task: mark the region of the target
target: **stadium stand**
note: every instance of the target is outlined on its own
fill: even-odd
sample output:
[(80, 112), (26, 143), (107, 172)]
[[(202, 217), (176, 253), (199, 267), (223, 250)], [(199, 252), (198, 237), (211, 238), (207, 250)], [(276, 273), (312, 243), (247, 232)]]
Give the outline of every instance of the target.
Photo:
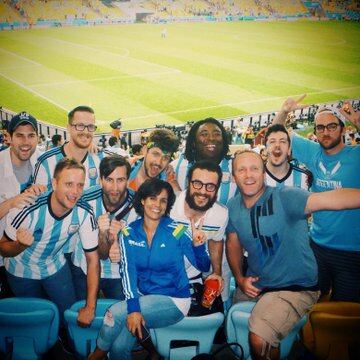
[(243, 20), (312, 17), (319, 17), (331, 19), (341, 19), (356, 20), (360, 19), (360, 3), (356, 1), (349, 1), (321, 0), (317, 1), (285, 0), (235, 0), (231, 1), (223, 0), (181, 0), (177, 1), (159, 0), (133, 0), (129, 1), (97, 0), (29, 0), (4, 0), (0, 5), (0, 29), (11, 29), (19, 27), (84, 25), (120, 23), (126, 23), (139, 21), (156, 22), (183, 21), (234, 21)]

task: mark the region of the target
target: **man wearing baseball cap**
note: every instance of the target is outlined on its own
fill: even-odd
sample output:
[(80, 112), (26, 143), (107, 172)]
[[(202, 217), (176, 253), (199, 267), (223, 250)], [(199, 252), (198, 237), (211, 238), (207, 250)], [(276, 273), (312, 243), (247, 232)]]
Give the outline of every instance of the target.
[[(313, 222), (310, 229), (311, 245), (318, 263), (320, 291), (326, 295), (331, 289), (331, 300), (356, 302), (360, 302), (360, 208), (351, 210), (331, 211), (320, 211), (313, 215)], [(318, 140), (318, 144), (297, 135), (292, 135), (292, 143), (293, 155), (313, 173), (314, 179), (311, 191), (320, 192), (341, 188), (360, 188), (360, 146), (348, 146), (344, 144), (343, 137), (345, 130), (345, 117), (357, 126), (359, 117), (357, 113), (351, 107), (348, 113), (331, 106), (324, 106), (319, 108), (315, 116), (314, 132)], [(297, 100), (290, 98), (285, 101), (280, 111), (274, 119), (274, 123), (284, 123), (287, 113), (306, 106), (298, 103), (306, 96), (304, 95)]]
[[(8, 130), (11, 141), (10, 146), (5, 150), (0, 153), (0, 236), (2, 238), (6, 222), (5, 218), (10, 209), (14, 207), (21, 207), (33, 203), (37, 190), (34, 192), (23, 192), (32, 183), (32, 174), (38, 155), (36, 148), (38, 141), (38, 131), (37, 120), (31, 115), (26, 112), (21, 112), (12, 117), (8, 125)], [(1, 288), (0, 297), (4, 297), (9, 295), (4, 277), (2, 259), (0, 256), (0, 280)]]

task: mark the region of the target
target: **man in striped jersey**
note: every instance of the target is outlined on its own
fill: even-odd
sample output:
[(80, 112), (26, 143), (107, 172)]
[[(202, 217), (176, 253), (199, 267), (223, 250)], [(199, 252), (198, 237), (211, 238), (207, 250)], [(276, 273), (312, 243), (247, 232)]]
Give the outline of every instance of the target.
[(83, 190), (85, 178), (85, 167), (75, 160), (64, 158), (56, 166), (52, 183), (53, 191), (44, 193), (38, 197), (33, 205), (26, 206), (22, 209), (12, 209), (7, 216), (7, 224), (4, 235), (0, 241), (0, 254), (4, 257), (8, 280), (12, 290), (16, 296), (48, 298), (58, 306), (63, 323), (63, 314), (76, 300), (74, 288), (69, 267), (64, 255), (63, 248), (71, 239), (74, 234), (79, 234), (85, 254), (87, 263), (87, 278), (88, 292), (85, 306), (79, 311), (78, 322), (80, 326), (88, 326), (93, 320), (98, 290), (99, 276), (99, 260), (97, 251), (98, 243), (98, 231), (95, 217), (91, 208), (88, 204), (80, 200)]
[(185, 151), (179, 158), (174, 160), (171, 164), (175, 172), (177, 182), (183, 191), (187, 185), (187, 174), (192, 165), (198, 161), (203, 160), (208, 160), (212, 161), (220, 166), (222, 173), (222, 178), (220, 182), (220, 187), (217, 193), (218, 200), (221, 204), (226, 205), (228, 200), (235, 195), (237, 187), (231, 176), (231, 159), (228, 155), (229, 149), (229, 140), (223, 125), (217, 120), (213, 118), (208, 118), (195, 123), (190, 130), (187, 138)]
[[(99, 228), (99, 246), (98, 250), (101, 260), (101, 269), (100, 288), (106, 298), (124, 300), (124, 296), (118, 263), (112, 263), (108, 258), (110, 248), (115, 241), (117, 246), (118, 234), (125, 225), (135, 220), (137, 216), (135, 212), (132, 208), (133, 204), (134, 193), (131, 189), (127, 189), (127, 184), (130, 172), (130, 165), (124, 157), (117, 155), (113, 155), (103, 159), (100, 163), (100, 184), (90, 188), (84, 192), (82, 199), (90, 204), (94, 210), (95, 215), (97, 219)], [(78, 241), (73, 254), (72, 259), (74, 266), (72, 270), (75, 288), (78, 300), (86, 298), (86, 279), (87, 267), (85, 253), (80, 241)]]
[[(222, 275), (224, 271), (224, 277), (227, 283), (223, 294), (223, 302), (229, 298), (228, 290), (231, 274), (225, 256), (223, 261), (223, 241), (228, 220), (228, 212), (227, 208), (216, 201), (217, 194), (222, 176), (222, 173), (219, 165), (208, 160), (203, 160), (196, 163), (190, 169), (188, 175), (188, 185), (186, 189), (179, 194), (170, 213), (170, 217), (178, 222), (187, 226), (190, 232), (195, 228), (200, 228), (207, 234), (207, 243), (211, 259), (212, 267), (212, 273), (210, 277), (218, 279), (221, 283), (221, 290), (223, 287), (223, 282)], [(191, 265), (187, 259), (185, 259), (185, 265), (188, 277), (191, 283), (202, 283), (202, 276), (201, 272)], [(221, 268), (223, 263), (226, 269)]]
[(132, 190), (137, 191), (140, 186), (145, 180), (153, 178), (159, 178), (170, 183), (175, 192), (181, 190), (175, 178), (174, 170), (169, 165), (174, 153), (177, 151), (179, 144), (179, 140), (175, 134), (169, 129), (156, 129), (150, 133), (149, 141), (147, 143), (144, 149), (144, 158), (133, 164), (131, 171), (128, 185)]
[(97, 128), (95, 124), (95, 118), (93, 109), (87, 106), (78, 106), (68, 113), (68, 122), (67, 131), (70, 136), (69, 141), (62, 146), (51, 149), (47, 151), (39, 157), (38, 161), (35, 167), (34, 178), (34, 183), (39, 184), (46, 185), (50, 191), (52, 184), (52, 176), (56, 165), (63, 157), (73, 158), (82, 163), (86, 170), (85, 185), (85, 189), (99, 183), (99, 176), (98, 172), (99, 164), (104, 155), (102, 152), (95, 154), (89, 153), (89, 148), (92, 144), (94, 133)]
[(279, 124), (277, 124), (269, 127), (265, 135), (265, 142), (267, 154), (267, 161), (265, 166), (266, 176), (266, 181), (267, 185), (275, 187), (293, 186), (309, 190), (312, 182), (312, 173), (303, 166), (301, 167), (288, 161), (291, 155), (291, 146), (289, 134), (284, 126)]

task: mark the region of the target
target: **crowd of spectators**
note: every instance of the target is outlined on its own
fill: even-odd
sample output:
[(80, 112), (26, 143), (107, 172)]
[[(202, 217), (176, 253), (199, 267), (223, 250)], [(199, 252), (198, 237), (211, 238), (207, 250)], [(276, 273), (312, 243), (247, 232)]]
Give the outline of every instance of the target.
[[(340, 107), (319, 107), (309, 125), (317, 138), (309, 140), (294, 131), (294, 113), (306, 106), (301, 104), (306, 95), (298, 99), (288, 98), (267, 128), (245, 125), (240, 118), (234, 129), (226, 128), (212, 117), (188, 124), (177, 135), (172, 129), (159, 127), (151, 131), (143, 130), (140, 143), (132, 146), (130, 152), (119, 131), (97, 147), (93, 142), (96, 125), (94, 109), (80, 105), (68, 113), (67, 142), (55, 134), (51, 139), (39, 136), (37, 120), (25, 111), (17, 114), (7, 123), (7, 131), (3, 130), (3, 148), (0, 152), (0, 213), (1, 297), (37, 297), (50, 299), (58, 307), (60, 314), (60, 344), (71, 353), (63, 312), (78, 300), (86, 300), (78, 315), (78, 325), (86, 327), (92, 323), (98, 297), (118, 299), (107, 311), (91, 360), (102, 359), (109, 353), (112, 358), (130, 359), (133, 347), (138, 339), (153, 360), (159, 358), (151, 339), (142, 335), (149, 329), (168, 326), (179, 321), (185, 316), (199, 316), (210, 312), (199, 304), (193, 294), (202, 289), (207, 278), (218, 282), (218, 305), (211, 310), (226, 312), (234, 303), (246, 300), (257, 302), (249, 319), (249, 344), (253, 358), (279, 359), (279, 342), (312, 307), (320, 296), (331, 301), (360, 302), (360, 250), (359, 246), (360, 188), (358, 173), (360, 162), (360, 147), (355, 144), (359, 138), (360, 112), (347, 102)], [(232, 277), (238, 287), (234, 293), (229, 292)]]

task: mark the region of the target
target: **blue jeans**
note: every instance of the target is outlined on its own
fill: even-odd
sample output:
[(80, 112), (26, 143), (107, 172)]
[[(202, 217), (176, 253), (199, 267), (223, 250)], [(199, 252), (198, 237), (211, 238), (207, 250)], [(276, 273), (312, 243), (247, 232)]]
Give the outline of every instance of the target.
[(7, 278), (12, 291), (16, 297), (30, 297), (45, 298), (50, 300), (55, 303), (59, 310), (61, 324), (64, 324), (64, 319), (63, 314), (65, 310), (70, 308), (76, 301), (74, 286), (72, 280), (71, 272), (67, 263), (56, 273), (44, 279), (28, 279), (15, 276), (7, 272)]
[[(101, 278), (99, 284), (99, 288), (103, 293), (105, 298), (112, 299), (116, 299), (121, 301), (125, 299), (121, 278), (115, 279)], [(80, 267), (72, 265), (71, 270), (73, 278), (77, 300), (85, 300), (87, 296), (87, 279), (86, 275)]]
[[(97, 340), (97, 345), (101, 350), (110, 351), (110, 359), (123, 360), (131, 360), (131, 351), (137, 339), (128, 330), (126, 326), (126, 322), (128, 314), (126, 301), (122, 301), (111, 306), (105, 316), (104, 321)], [(140, 303), (141, 313), (145, 321), (146, 328), (159, 328), (168, 326), (177, 323), (184, 317), (183, 313), (179, 310), (170, 297), (162, 295), (146, 295), (140, 297)], [(106, 320), (112, 318), (108, 315), (112, 315), (113, 321)]]

